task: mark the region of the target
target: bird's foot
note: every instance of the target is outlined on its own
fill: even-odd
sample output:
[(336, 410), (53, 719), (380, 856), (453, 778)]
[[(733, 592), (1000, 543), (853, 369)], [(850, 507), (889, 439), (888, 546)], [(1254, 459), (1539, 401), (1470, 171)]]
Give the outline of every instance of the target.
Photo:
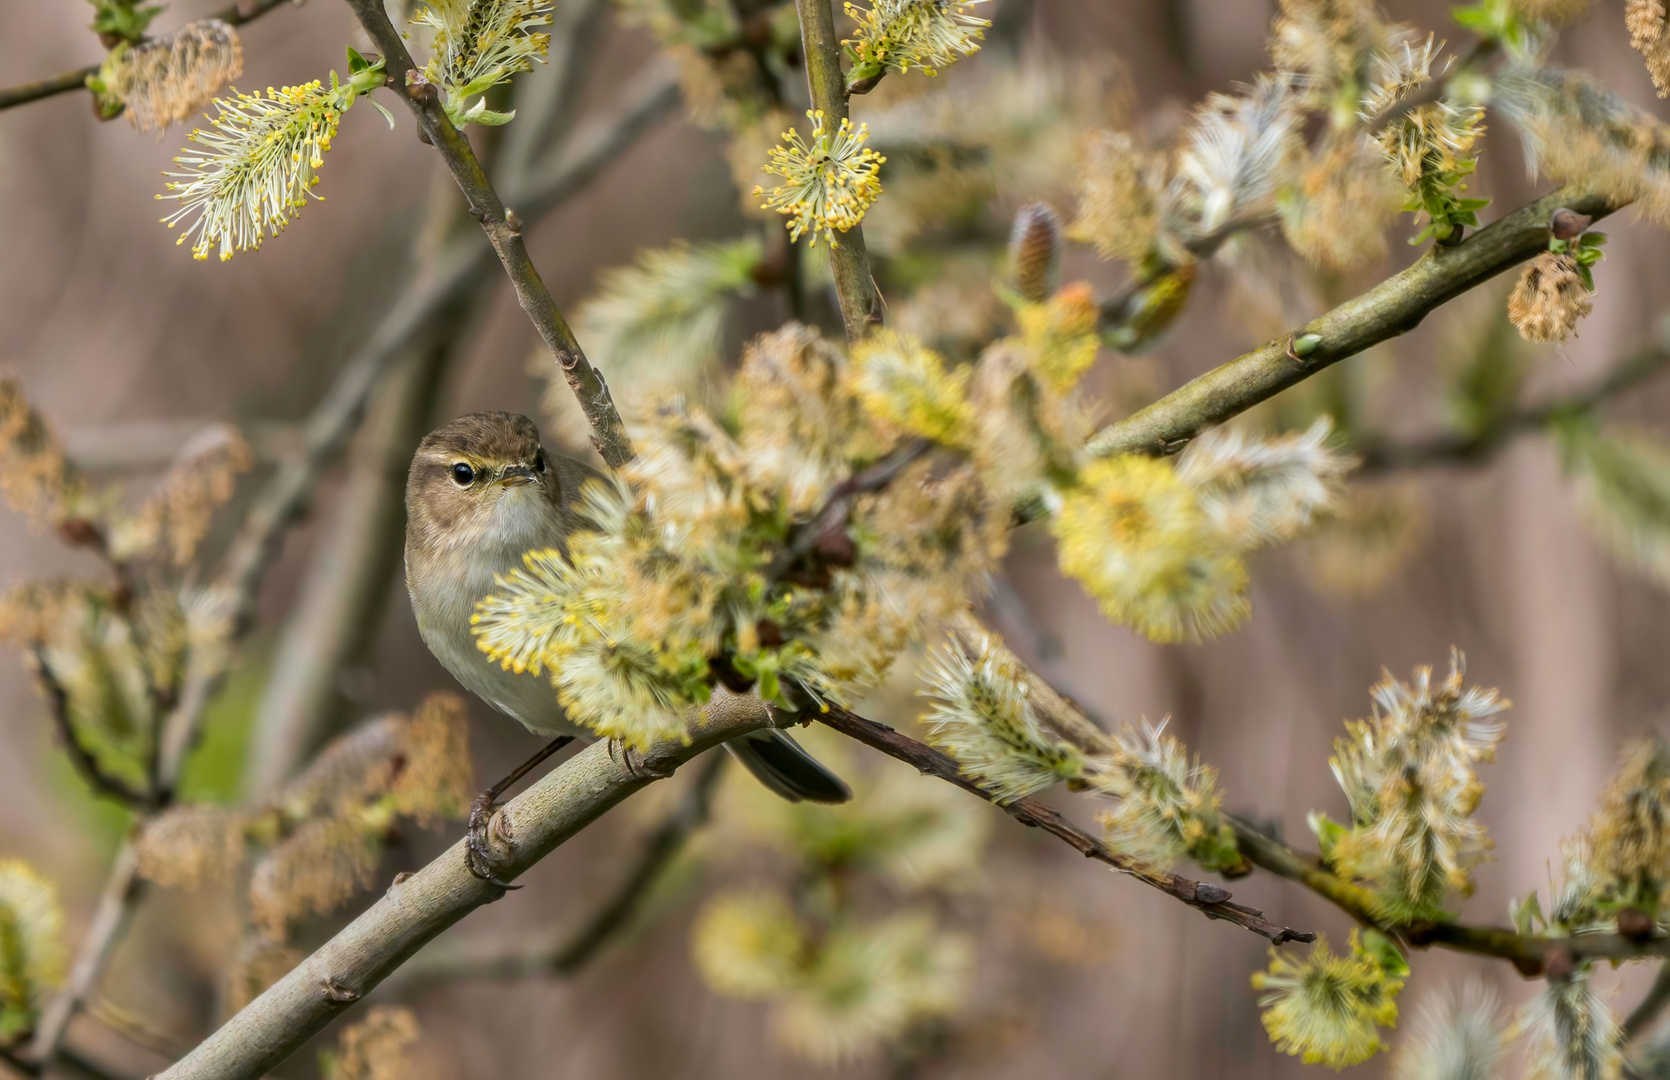
[(490, 829), (494, 814), (499, 807), (491, 790), (479, 794), (472, 803), (466, 836), (465, 862), (470, 873), (477, 878), (507, 890), (522, 888), (498, 878), (494, 867), (508, 860), (494, 849)]

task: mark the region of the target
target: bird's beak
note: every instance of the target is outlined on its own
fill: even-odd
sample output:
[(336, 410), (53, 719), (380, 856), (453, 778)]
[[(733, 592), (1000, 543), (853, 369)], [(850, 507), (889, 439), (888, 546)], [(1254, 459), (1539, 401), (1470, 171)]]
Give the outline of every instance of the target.
[(509, 466), (504, 469), (498, 482), (503, 485), (510, 486), (515, 486), (532, 483), (538, 479), (538, 475), (532, 469), (521, 466)]

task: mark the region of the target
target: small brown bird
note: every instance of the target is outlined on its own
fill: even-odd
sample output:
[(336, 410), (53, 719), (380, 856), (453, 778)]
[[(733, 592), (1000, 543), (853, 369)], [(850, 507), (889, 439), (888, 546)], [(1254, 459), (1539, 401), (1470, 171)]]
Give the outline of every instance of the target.
[[(407, 585), (422, 638), (436, 658), (470, 691), (533, 731), (559, 740), (477, 800), (471, 823), (472, 870), (491, 881), (492, 852), (485, 842), (485, 824), (497, 794), (569, 739), (588, 735), (568, 720), (547, 677), (507, 671), (475, 646), (470, 620), (476, 603), (493, 591), (496, 577), (520, 566), (523, 552), (538, 548), (566, 549), (567, 536), (583, 524), (576, 508), (582, 486), (600, 474), (577, 460), (545, 453), (537, 427), (529, 418), (502, 411), (461, 416), (429, 434), (419, 445), (408, 473), (405, 554)], [(726, 746), (768, 788), (787, 800), (838, 803), (851, 798), (848, 787), (783, 731), (768, 727)], [(717, 686), (707, 709), (767, 709), (758, 695), (737, 695)]]

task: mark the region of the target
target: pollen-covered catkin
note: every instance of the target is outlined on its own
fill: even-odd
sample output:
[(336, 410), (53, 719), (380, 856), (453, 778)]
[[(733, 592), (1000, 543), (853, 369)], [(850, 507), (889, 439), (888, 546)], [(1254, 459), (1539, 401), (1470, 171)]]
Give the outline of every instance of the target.
[(1593, 307), (1592, 296), (1582, 280), (1577, 259), (1569, 253), (1547, 251), (1539, 254), (1526, 265), (1508, 299), (1508, 317), (1525, 340), (1537, 343), (1553, 343), (1563, 341), (1574, 333), (1578, 321), (1589, 314)]

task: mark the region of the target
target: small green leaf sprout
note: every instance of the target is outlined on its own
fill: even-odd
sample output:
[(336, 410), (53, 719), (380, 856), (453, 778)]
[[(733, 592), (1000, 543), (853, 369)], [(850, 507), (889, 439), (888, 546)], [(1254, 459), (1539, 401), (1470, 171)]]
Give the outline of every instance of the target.
[(461, 128), (471, 123), (493, 126), (509, 123), (515, 112), (497, 112), (487, 109), (484, 95), (490, 88), (509, 81), (514, 75), (531, 70), (534, 61), (543, 62), (549, 46), (549, 34), (533, 29), (550, 23), (548, 0), (428, 0), (412, 21), (434, 29), (430, 57), (423, 70), (428, 80), (440, 90), (443, 108), (452, 124)]
[(858, 88), (889, 71), (907, 73), (914, 67), (931, 76), (977, 50), (990, 21), (973, 15), (969, 9), (986, 0), (877, 0), (868, 10), (847, 2), (844, 11), (859, 24), (853, 38), (843, 42), (853, 62), (846, 81), (849, 88)]

